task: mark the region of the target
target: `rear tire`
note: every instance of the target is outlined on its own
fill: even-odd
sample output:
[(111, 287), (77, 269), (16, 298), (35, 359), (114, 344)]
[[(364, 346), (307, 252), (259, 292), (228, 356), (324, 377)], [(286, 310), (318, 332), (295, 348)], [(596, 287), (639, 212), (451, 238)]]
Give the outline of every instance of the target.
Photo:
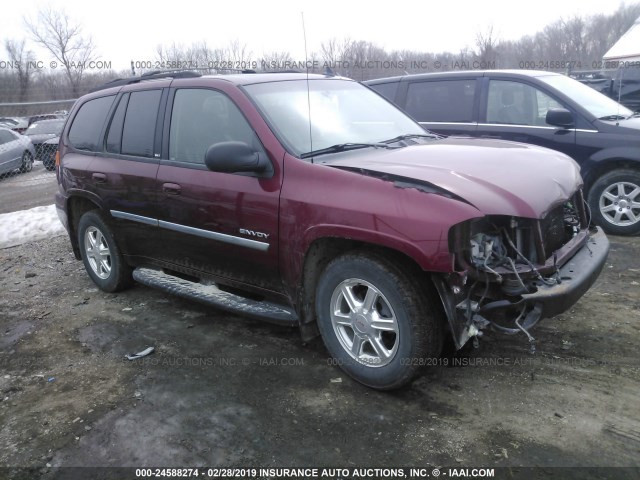
[(25, 151), (22, 156), (22, 163), (20, 168), (20, 172), (22, 173), (26, 173), (31, 171), (33, 167), (33, 158), (30, 152), (29, 151)]
[(43, 164), (46, 170), (49, 171), (54, 171), (55, 169), (55, 159), (54, 159), (50, 157), (45, 160), (43, 160)]
[(432, 288), (424, 284), (408, 270), (381, 255), (352, 253), (337, 258), (329, 263), (318, 282), (316, 300), (316, 312), (319, 329), (326, 347), (337, 365), (358, 382), (376, 389), (387, 390), (399, 388), (411, 382), (422, 366), (433, 364), (432, 360), (439, 356), (442, 348), (442, 309)]
[(108, 292), (115, 292), (129, 287), (133, 282), (131, 274), (132, 270), (125, 262), (115, 241), (112, 233), (100, 214), (95, 210), (84, 213), (78, 222), (77, 234), (82, 260), (89, 275), (96, 285), (102, 290)]
[(622, 235), (632, 235), (640, 232), (640, 171), (628, 169), (618, 169), (605, 174), (594, 183), (589, 192), (588, 201), (592, 214), (594, 223), (600, 226), (607, 234)]

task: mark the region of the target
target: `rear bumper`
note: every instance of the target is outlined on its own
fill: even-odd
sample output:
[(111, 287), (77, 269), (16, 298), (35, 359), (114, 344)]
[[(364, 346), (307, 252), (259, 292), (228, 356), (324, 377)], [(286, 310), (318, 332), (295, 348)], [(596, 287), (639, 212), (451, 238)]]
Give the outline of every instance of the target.
[(56, 212), (61, 222), (65, 229), (69, 232), (69, 225), (68, 218), (66, 210), (66, 199), (59, 191), (55, 195), (55, 202)]
[(539, 286), (535, 293), (521, 295), (524, 301), (528, 305), (541, 307), (541, 313), (540, 318), (548, 318), (563, 313), (573, 306), (588, 290), (596, 280), (604, 267), (609, 251), (609, 242), (603, 231), (598, 227), (595, 233), (591, 234), (587, 243), (564, 265), (560, 269), (561, 283), (550, 286)]

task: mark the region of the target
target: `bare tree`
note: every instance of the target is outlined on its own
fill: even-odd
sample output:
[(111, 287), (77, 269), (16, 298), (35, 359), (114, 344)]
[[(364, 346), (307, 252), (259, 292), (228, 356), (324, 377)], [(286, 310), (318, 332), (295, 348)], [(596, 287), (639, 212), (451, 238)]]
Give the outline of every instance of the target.
[(81, 26), (73, 22), (64, 10), (54, 9), (50, 5), (39, 11), (36, 22), (24, 17), (24, 22), (34, 41), (46, 49), (63, 67), (74, 96), (78, 96), (85, 67), (87, 63), (97, 58), (95, 54), (95, 47), (91, 38), (83, 35)]
[(496, 61), (497, 54), (496, 49), (498, 41), (494, 33), (493, 25), (491, 25), (483, 32), (477, 32), (475, 38), (475, 43), (478, 50), (476, 54), (476, 59), (480, 62), (489, 64)]
[(339, 68), (346, 62), (348, 62), (348, 57), (350, 54), (352, 47), (352, 41), (348, 38), (344, 38), (343, 40), (339, 40), (334, 37), (326, 42), (321, 42), (321, 55), (322, 59), (326, 64), (334, 69)]
[[(158, 45), (156, 48), (156, 60), (160, 66), (160, 70), (170, 70), (191, 69), (198, 68), (198, 57), (201, 56), (201, 46), (197, 44), (192, 44), (189, 48), (175, 42), (168, 46)], [(154, 64), (153, 68), (157, 68)]]
[(259, 64), (259, 68), (267, 71), (271, 71), (286, 70), (290, 69), (289, 65), (293, 62), (293, 60), (289, 52), (281, 51), (273, 51), (264, 53), (260, 59)]
[(583, 18), (579, 16), (575, 16), (568, 20), (561, 20), (562, 24), (567, 40), (568, 51), (574, 56), (573, 60), (580, 59), (586, 59), (587, 55), (587, 40), (586, 36), (587, 24)]
[(11, 62), (15, 64), (15, 68), (18, 79), (19, 89), (19, 102), (24, 102), (26, 99), (34, 71), (33, 67), (34, 57), (33, 52), (29, 50), (25, 50), (26, 40), (18, 41), (7, 39), (5, 42), (5, 48)]
[(236, 69), (242, 69), (246, 68), (246, 65), (250, 63), (251, 59), (251, 52), (246, 44), (242, 43), (237, 39), (230, 41), (226, 49), (227, 56), (226, 60), (231, 63), (230, 67)]

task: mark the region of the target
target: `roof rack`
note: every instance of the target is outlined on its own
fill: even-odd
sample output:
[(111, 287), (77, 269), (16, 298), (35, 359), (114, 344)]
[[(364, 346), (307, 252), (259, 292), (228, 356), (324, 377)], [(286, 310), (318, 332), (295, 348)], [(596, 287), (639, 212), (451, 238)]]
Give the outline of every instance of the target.
[(138, 83), (144, 81), (165, 78), (193, 78), (202, 76), (197, 70), (205, 70), (209, 72), (213, 70), (245, 74), (270, 73), (302, 73), (297, 70), (263, 71), (262, 73), (252, 69), (235, 69), (231, 68), (225, 69), (218, 69), (206, 68), (196, 68), (185, 70), (174, 69), (170, 70), (156, 70), (142, 74), (143, 75), (124, 78), (119, 78), (112, 80), (90, 90), (91, 93), (105, 89), (115, 87)]
[(115, 79), (92, 89), (90, 92), (94, 92), (109, 88), (137, 83), (148, 80), (164, 78), (191, 78), (200, 77), (201, 74), (192, 70), (156, 70), (137, 76), (126, 78), (121, 78)]

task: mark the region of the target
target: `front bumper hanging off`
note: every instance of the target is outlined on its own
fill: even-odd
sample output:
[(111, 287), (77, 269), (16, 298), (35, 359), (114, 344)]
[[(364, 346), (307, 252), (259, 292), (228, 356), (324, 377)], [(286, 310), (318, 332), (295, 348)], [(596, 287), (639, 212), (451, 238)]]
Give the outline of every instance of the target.
[[(559, 283), (552, 285), (539, 285), (534, 293), (523, 294), (512, 298), (495, 300), (473, 309), (471, 314), (465, 309), (461, 309), (444, 277), (440, 276), (432, 277), (442, 300), (457, 349), (461, 348), (469, 339), (478, 334), (480, 329), (490, 323), (484, 317), (502, 311), (522, 311), (526, 312), (518, 326), (527, 330), (541, 319), (556, 316), (568, 310), (586, 293), (596, 280), (604, 267), (609, 251), (609, 240), (600, 228), (596, 228), (595, 232), (590, 235), (588, 240), (558, 271)], [(516, 333), (518, 329), (498, 328), (509, 333)]]

